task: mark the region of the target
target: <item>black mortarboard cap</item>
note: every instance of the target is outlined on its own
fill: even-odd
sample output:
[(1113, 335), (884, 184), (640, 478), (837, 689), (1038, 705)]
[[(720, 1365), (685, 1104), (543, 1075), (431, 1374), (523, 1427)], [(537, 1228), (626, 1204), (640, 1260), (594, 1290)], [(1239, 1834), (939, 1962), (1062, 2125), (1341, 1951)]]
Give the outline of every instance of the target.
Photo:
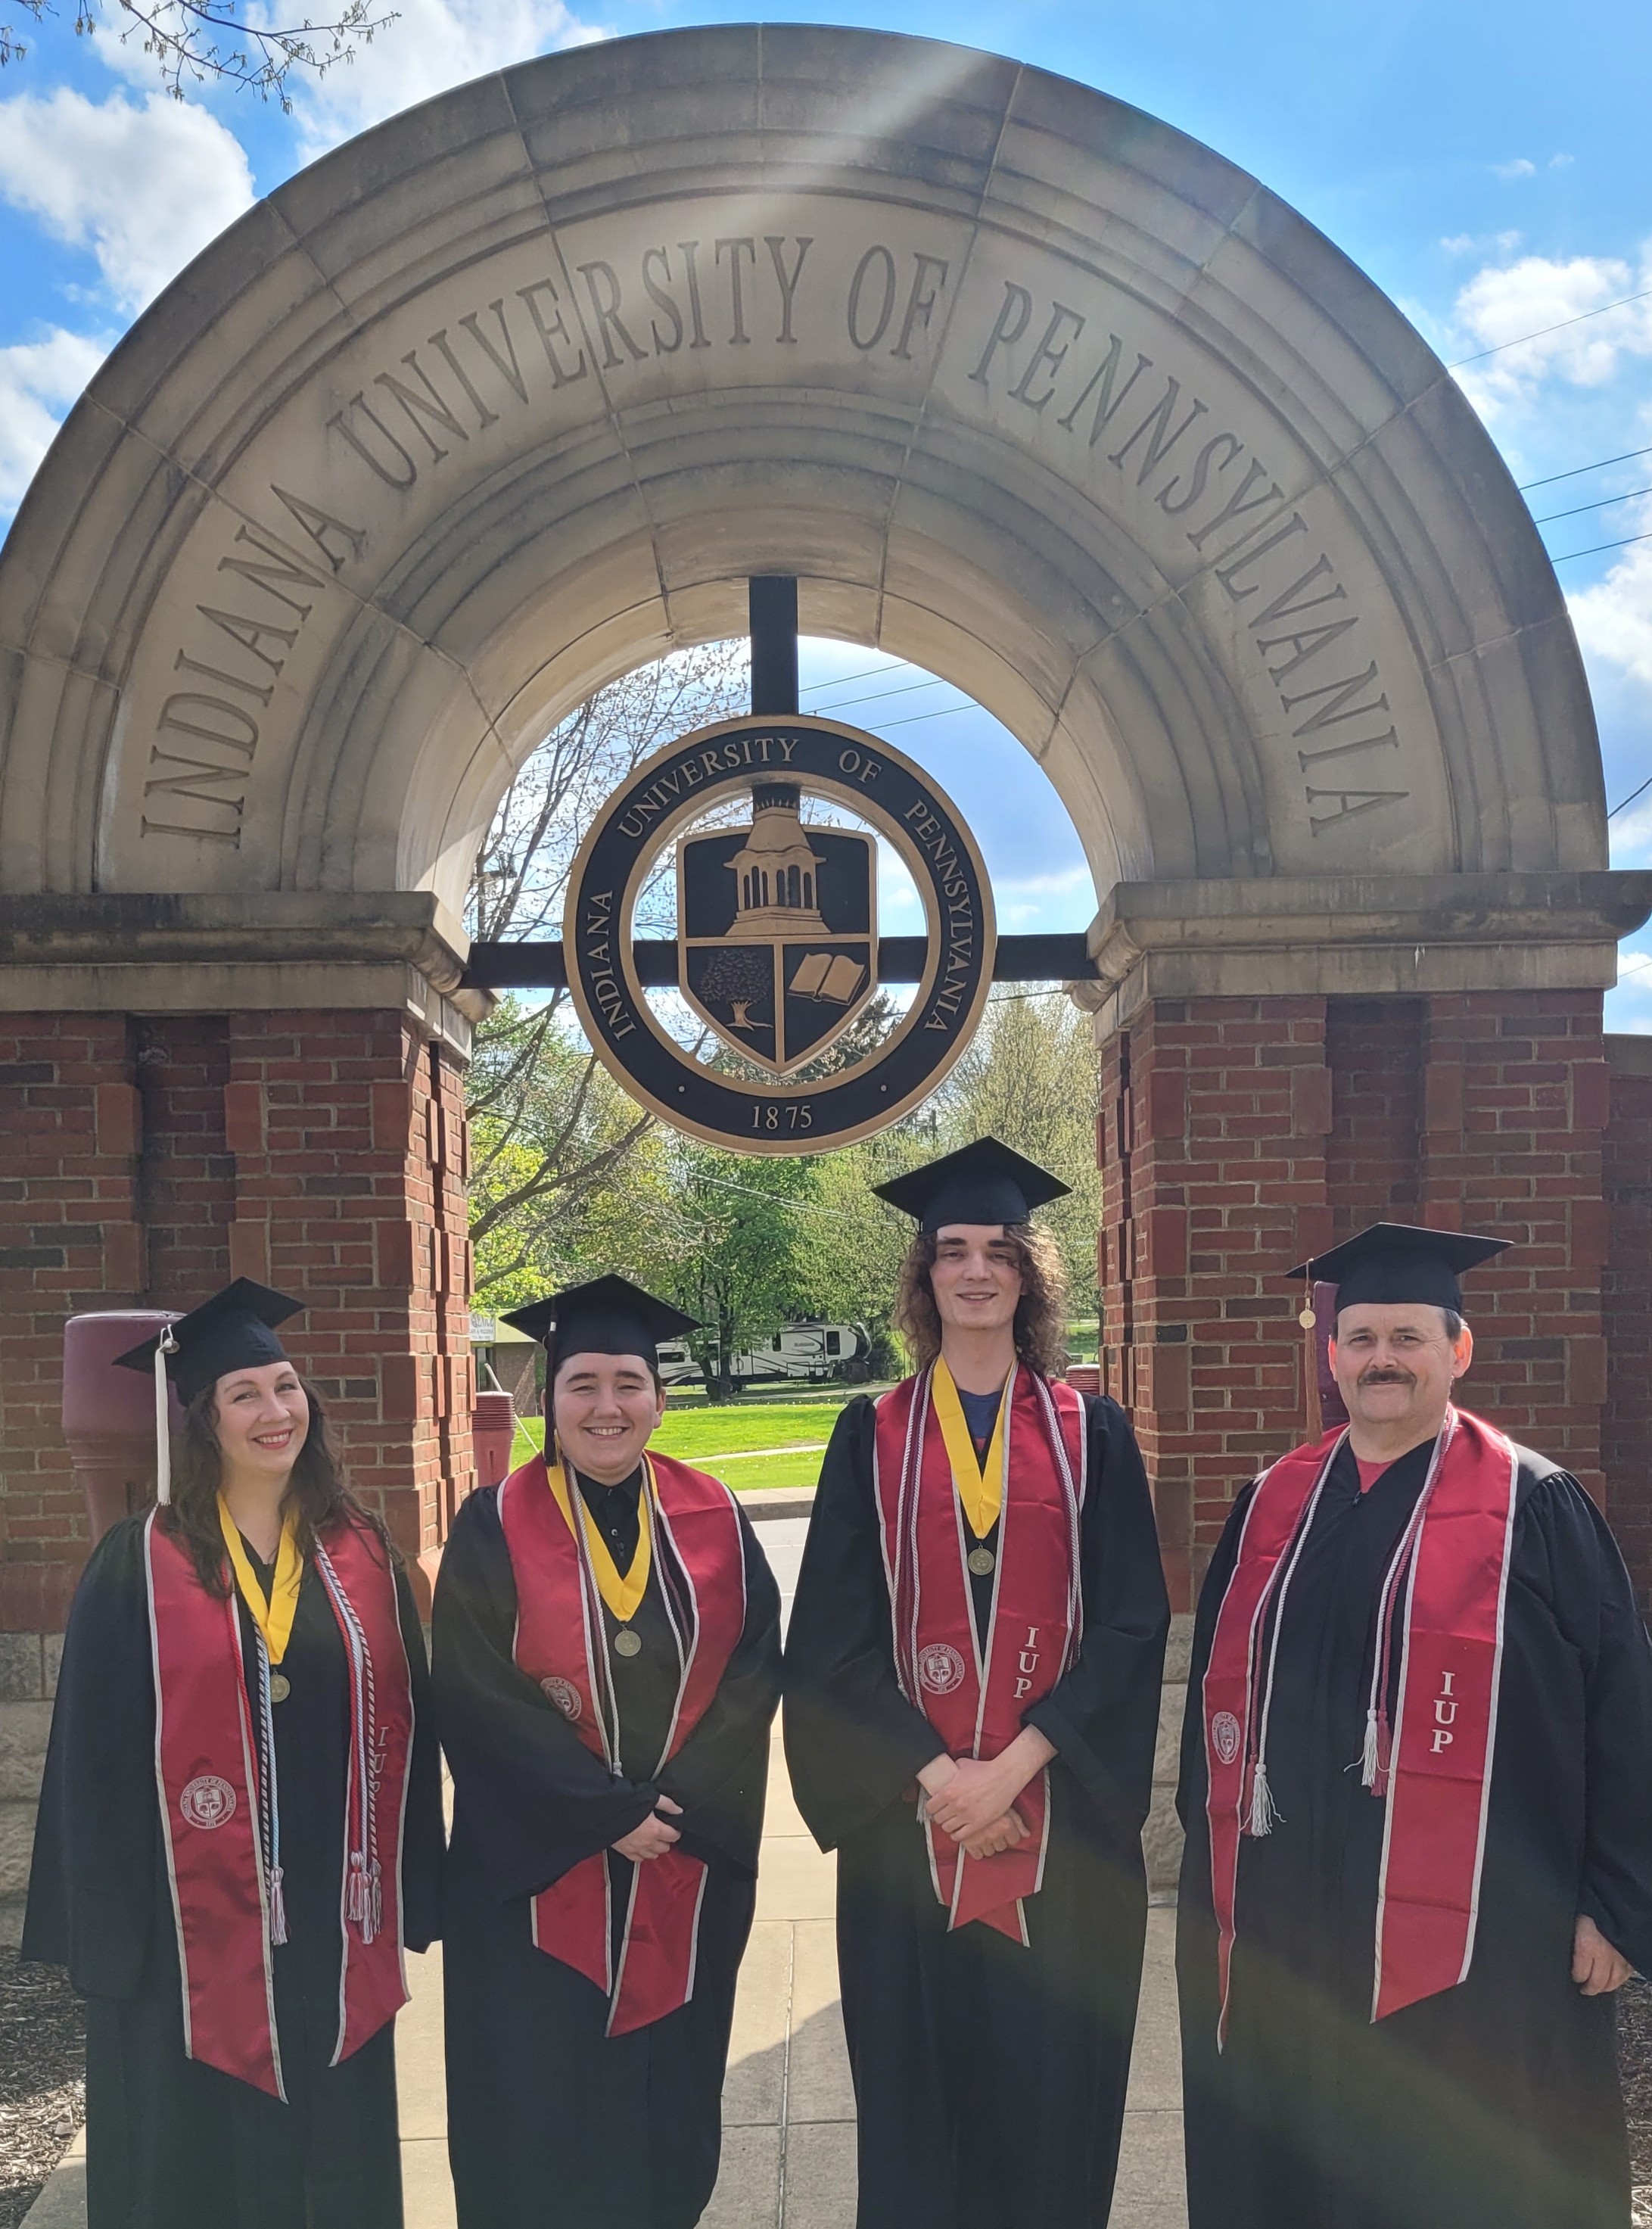
[(1000, 1225), (1025, 1223), (1034, 1209), (1066, 1194), (1071, 1189), (1045, 1169), (991, 1137), (985, 1137), (874, 1188), (875, 1194), (917, 1220), (923, 1233), (932, 1234), (948, 1224)]
[(503, 1320), (545, 1345), (551, 1359), (552, 1374), (570, 1356), (582, 1352), (640, 1356), (652, 1363), (659, 1342), (698, 1328), (697, 1321), (617, 1275), (606, 1275), (505, 1314)]
[[(247, 1278), (239, 1278), (198, 1307), (174, 1320), (167, 1330), (177, 1351), (168, 1352), (165, 1367), (183, 1401), (186, 1403), (229, 1371), (288, 1359), (275, 1327), (302, 1310), (303, 1302)], [(161, 1334), (138, 1345), (116, 1359), (119, 1365), (139, 1371), (152, 1371)]]
[(1429, 1304), (1462, 1313), (1460, 1275), (1503, 1251), (1512, 1242), (1482, 1235), (1379, 1223), (1291, 1272), (1292, 1276), (1335, 1283), (1337, 1310), (1360, 1304)]

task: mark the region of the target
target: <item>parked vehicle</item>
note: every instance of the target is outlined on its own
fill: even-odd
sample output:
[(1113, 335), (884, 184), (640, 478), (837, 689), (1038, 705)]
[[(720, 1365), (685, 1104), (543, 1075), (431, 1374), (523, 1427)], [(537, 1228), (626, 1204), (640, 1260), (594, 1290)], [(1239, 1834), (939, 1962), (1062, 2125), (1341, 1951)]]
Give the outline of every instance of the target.
[[(870, 1376), (871, 1337), (864, 1325), (832, 1324), (808, 1320), (783, 1326), (778, 1332), (729, 1358), (724, 1378), (732, 1386), (779, 1381), (866, 1383)], [(659, 1365), (663, 1381), (669, 1385), (703, 1381), (704, 1374), (685, 1341), (668, 1341), (659, 1348)]]

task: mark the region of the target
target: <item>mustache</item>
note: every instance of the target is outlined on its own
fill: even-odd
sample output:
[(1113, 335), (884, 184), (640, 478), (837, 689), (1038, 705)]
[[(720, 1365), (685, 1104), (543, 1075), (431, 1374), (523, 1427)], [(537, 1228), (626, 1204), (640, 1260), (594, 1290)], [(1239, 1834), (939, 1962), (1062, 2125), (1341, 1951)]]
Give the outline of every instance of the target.
[(1358, 1383), (1362, 1386), (1387, 1384), (1409, 1384), (1415, 1383), (1414, 1374), (1396, 1365), (1372, 1365), (1360, 1374)]

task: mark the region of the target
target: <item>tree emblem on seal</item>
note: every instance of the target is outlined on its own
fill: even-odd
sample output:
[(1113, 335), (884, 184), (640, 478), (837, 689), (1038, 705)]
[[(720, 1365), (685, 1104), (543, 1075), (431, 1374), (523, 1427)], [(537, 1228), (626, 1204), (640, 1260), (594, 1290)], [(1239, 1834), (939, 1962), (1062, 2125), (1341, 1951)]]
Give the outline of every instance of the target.
[[(629, 1095), (678, 1128), (739, 1151), (783, 1155), (821, 1152), (885, 1128), (932, 1091), (968, 1044), (990, 986), (996, 944), (991, 893), (978, 850), (956, 807), (915, 763), (879, 739), (828, 719), (793, 714), (721, 722), (653, 754), (607, 799), (585, 838), (569, 877), (562, 935), (569, 986), (591, 1045)], [(857, 1020), (878, 987), (877, 877), (879, 848), (885, 841), (907, 868), (923, 906), (926, 930), (916, 994), (884, 1038), (863, 1057), (824, 1076), (802, 1076)], [(677, 989), (716, 1056), (702, 1058), (650, 1004), (639, 968), (633, 921), (640, 894), (663, 874), (675, 877)], [(731, 803), (741, 809), (737, 823), (720, 825)]]
[(234, 1815), (238, 1804), (235, 1791), (228, 1781), (216, 1775), (204, 1774), (191, 1779), (183, 1789), (179, 1800), (179, 1810), (186, 1824), (209, 1831), (223, 1827)]

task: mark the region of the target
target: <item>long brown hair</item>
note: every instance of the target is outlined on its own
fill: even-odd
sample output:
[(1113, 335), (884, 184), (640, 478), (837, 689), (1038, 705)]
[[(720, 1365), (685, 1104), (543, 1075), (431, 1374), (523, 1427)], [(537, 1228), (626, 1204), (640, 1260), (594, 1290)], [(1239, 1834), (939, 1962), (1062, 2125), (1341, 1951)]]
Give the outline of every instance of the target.
[[(1014, 1346), (1019, 1359), (1046, 1378), (1057, 1376), (1066, 1368), (1065, 1326), (1068, 1300), (1068, 1278), (1056, 1243), (1050, 1232), (1029, 1222), (1004, 1225), (1004, 1236), (1013, 1245), (1024, 1288), (1013, 1320)], [(936, 1237), (921, 1231), (914, 1239), (901, 1268), (893, 1318), (917, 1369), (928, 1368), (941, 1352), (942, 1324), (929, 1278), (936, 1256)]]
[[(161, 1514), (161, 1522), (183, 1542), (205, 1591), (219, 1599), (228, 1598), (231, 1590), (216, 1500), (223, 1464), (216, 1429), (216, 1384), (198, 1393), (186, 1406), (183, 1432), (173, 1442), (171, 1452), (171, 1503)], [(318, 1539), (349, 1522), (380, 1541), (393, 1564), (401, 1560), (384, 1525), (348, 1490), (330, 1441), (324, 1404), (312, 1384), (299, 1375), (309, 1408), (309, 1430), (291, 1471), (287, 1493), (299, 1511), (298, 1546), (307, 1558)]]

